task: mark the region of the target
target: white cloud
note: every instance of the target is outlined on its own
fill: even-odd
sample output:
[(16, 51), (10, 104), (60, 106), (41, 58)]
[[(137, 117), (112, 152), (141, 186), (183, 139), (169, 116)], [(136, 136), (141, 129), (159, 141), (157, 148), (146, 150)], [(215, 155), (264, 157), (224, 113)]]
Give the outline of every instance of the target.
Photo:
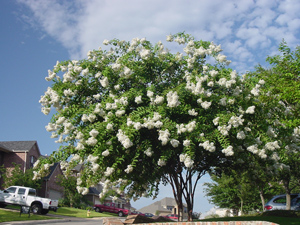
[[(228, 1), (218, 0), (213, 1), (207, 0), (202, 1), (164, 0), (147, 0), (143, 1), (135, 0), (124, 1), (120, 0), (101, 1), (97, 0), (75, 0), (71, 2), (66, 1), (50, 0), (41, 1), (37, 0), (18, 0), (30, 8), (35, 18), (47, 34), (62, 44), (69, 51), (71, 59), (84, 58), (89, 50), (98, 48), (104, 39), (111, 39), (116, 38), (126, 40), (130, 40), (135, 37), (144, 37), (153, 42), (164, 41), (166, 35), (184, 31), (193, 35), (199, 39), (215, 42), (232, 49), (224, 48), (224, 53), (231, 59), (238, 60), (235, 64), (244, 65), (244, 70), (249, 69), (259, 62), (252, 59), (263, 60), (268, 54), (271, 46), (277, 46), (283, 37), (293, 48), (299, 41), (299, 17), (300, 3), (291, 0), (277, 1), (260, 0), (256, 1), (248, 0), (243, 1), (235, 0)], [(235, 50), (235, 45), (229, 45), (237, 41), (241, 43)], [(257, 51), (262, 58), (256, 57)]]

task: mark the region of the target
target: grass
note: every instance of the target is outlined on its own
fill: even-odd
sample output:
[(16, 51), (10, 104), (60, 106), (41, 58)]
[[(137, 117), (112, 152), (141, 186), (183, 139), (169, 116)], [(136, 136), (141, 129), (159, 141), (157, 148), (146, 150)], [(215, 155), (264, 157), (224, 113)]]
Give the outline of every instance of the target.
[(62, 207), (58, 209), (57, 212), (50, 212), (50, 214), (55, 215), (60, 215), (74, 217), (87, 218), (100, 217), (108, 217), (117, 216), (117, 214), (105, 213), (99, 213), (91, 210), (90, 212), (90, 216), (88, 217), (87, 214), (87, 210), (78, 209), (74, 208), (64, 207)]
[[(55, 216), (40, 215), (32, 214), (31, 212), (30, 216), (30, 218), (28, 214), (21, 214), (20, 216), (20, 207), (14, 206), (8, 206), (4, 209), (0, 209), (0, 223), (2, 222), (17, 221), (40, 220), (59, 219), (59, 216), (66, 216), (83, 218), (103, 217), (108, 217), (117, 216), (116, 214), (106, 213), (98, 213), (94, 211), (90, 211), (90, 216), (88, 217), (87, 214), (87, 210), (76, 209), (74, 208), (62, 207), (57, 210), (57, 212), (50, 211), (49, 214), (54, 215)], [(7, 209), (12, 209), (10, 210), (5, 210)], [(55, 215), (56, 215), (58, 216), (56, 218)]]
[(20, 215), (19, 211), (14, 211), (2, 210), (1, 208), (0, 213), (0, 222), (18, 221), (34, 220), (38, 220), (55, 219), (53, 218), (48, 216), (40, 215), (30, 214), (30, 218), (28, 214), (22, 214)]

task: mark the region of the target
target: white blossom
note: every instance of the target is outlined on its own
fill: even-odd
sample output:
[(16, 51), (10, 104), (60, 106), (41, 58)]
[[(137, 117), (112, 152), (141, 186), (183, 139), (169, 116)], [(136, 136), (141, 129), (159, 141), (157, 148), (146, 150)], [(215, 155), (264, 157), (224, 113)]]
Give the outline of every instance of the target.
[(158, 161), (158, 165), (161, 166), (165, 166), (166, 164), (166, 162), (164, 160), (160, 159)]
[(85, 142), (89, 145), (92, 146), (96, 145), (97, 141), (98, 140), (93, 137), (91, 137)]
[(148, 58), (150, 55), (151, 54), (150, 50), (146, 49), (143, 49), (140, 51), (140, 55), (142, 59), (148, 59)]
[(167, 102), (168, 102), (167, 106), (170, 107), (176, 107), (180, 104), (179, 99), (179, 97), (176, 91), (175, 92), (171, 91), (167, 94)]
[(242, 140), (246, 138), (246, 136), (244, 132), (243, 131), (239, 131), (237, 134), (237, 139), (242, 139)]
[(201, 103), (202, 108), (207, 109), (211, 106), (211, 102), (208, 102), (206, 101)]
[(107, 177), (111, 175), (114, 171), (115, 169), (111, 167), (107, 167), (105, 172), (104, 173), (105, 176)]
[(166, 145), (168, 143), (169, 139), (170, 133), (168, 129), (164, 130), (159, 130), (159, 135), (158, 140), (161, 140), (162, 144), (162, 145)]
[(216, 148), (213, 142), (209, 142), (208, 140), (203, 143), (200, 143), (199, 146), (201, 146), (206, 150), (210, 152), (213, 152), (217, 149)]
[(194, 162), (191, 158), (190, 156), (186, 156), (185, 161), (184, 159), (184, 164), (187, 168), (191, 168), (193, 166)]
[(163, 103), (164, 99), (164, 97), (162, 96), (156, 96), (156, 98), (154, 100), (154, 104), (159, 105)]
[(77, 143), (77, 146), (74, 148), (77, 150), (83, 150), (84, 149), (84, 145), (81, 143)]
[(255, 106), (251, 106), (247, 108), (246, 113), (250, 114), (254, 114), (255, 110)]
[(129, 148), (132, 146), (133, 146), (133, 144), (130, 140), (124, 133), (120, 128), (118, 131), (117, 137), (119, 141), (120, 141), (124, 148), (128, 149)]
[(108, 87), (109, 84), (108, 79), (109, 78), (105, 77), (104, 78), (100, 80), (101, 85), (105, 88)]
[(137, 96), (136, 98), (135, 96), (135, 101), (137, 104), (141, 104), (143, 101), (142, 100), (142, 96)]
[(149, 148), (143, 152), (149, 157), (151, 157), (153, 154), (153, 150), (152, 152), (151, 148)]
[(199, 113), (194, 110), (196, 109), (191, 109), (193, 110), (189, 110), (188, 113), (189, 115), (193, 116), (197, 116), (198, 114)]
[(127, 174), (132, 172), (133, 170), (133, 166), (131, 165), (127, 165), (127, 168), (124, 170)]
[(107, 148), (103, 153), (102, 151), (102, 156), (106, 157), (107, 156), (111, 153), (109, 151)]
[(219, 122), (220, 118), (221, 117), (215, 117), (217, 118), (213, 119), (213, 122), (215, 126), (217, 126)]
[(93, 129), (89, 132), (90, 136), (91, 136), (95, 138), (99, 133), (97, 130)]
[(191, 142), (191, 140), (184, 140), (183, 142), (183, 146), (187, 147), (190, 146)]
[(232, 146), (228, 146), (227, 148), (222, 150), (222, 153), (226, 154), (224, 155), (226, 156), (230, 156), (234, 155), (233, 148)]
[(114, 130), (113, 125), (112, 123), (108, 123), (106, 126), (106, 129), (109, 130)]
[(180, 142), (179, 141), (175, 139), (171, 139), (170, 144), (171, 142), (171, 145), (175, 148), (179, 146)]

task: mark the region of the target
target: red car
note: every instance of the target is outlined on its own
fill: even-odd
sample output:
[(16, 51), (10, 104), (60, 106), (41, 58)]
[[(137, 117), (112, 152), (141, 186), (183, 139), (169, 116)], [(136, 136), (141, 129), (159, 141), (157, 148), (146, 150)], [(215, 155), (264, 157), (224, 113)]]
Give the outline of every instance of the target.
[(116, 203), (107, 202), (103, 204), (95, 204), (94, 206), (94, 210), (99, 213), (104, 212), (116, 213), (117, 214), (121, 217), (126, 216), (130, 214), (130, 210), (121, 208), (117, 208), (115, 204)]
[(178, 215), (176, 214), (169, 214), (164, 217), (175, 220), (178, 220)]
[(145, 216), (145, 214), (138, 211), (133, 211), (132, 210), (131, 215), (138, 215)]

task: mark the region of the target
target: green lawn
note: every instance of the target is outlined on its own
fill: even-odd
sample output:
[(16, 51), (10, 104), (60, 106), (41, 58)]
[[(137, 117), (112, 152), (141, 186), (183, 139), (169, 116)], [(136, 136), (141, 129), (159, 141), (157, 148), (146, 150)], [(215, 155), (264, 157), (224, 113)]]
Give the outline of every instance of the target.
[(17, 221), (34, 220), (38, 220), (53, 219), (53, 217), (52, 217), (41, 215), (30, 214), (30, 218), (28, 214), (21, 214), (17, 211), (9, 211), (1, 209), (0, 210), (0, 222)]
[[(22, 214), (20, 215), (19, 207), (9, 206), (7, 206), (6, 209), (14, 209), (14, 211), (10, 211), (3, 209), (0, 208), (0, 223), (2, 222), (15, 221), (38, 220), (40, 220), (59, 219), (59, 217), (43, 215), (36, 215), (31, 213), (29, 218), (29, 214)], [(100, 217), (106, 217), (117, 216), (116, 214), (104, 213), (98, 213), (94, 211), (90, 211), (90, 217), (87, 216), (87, 210), (76, 209), (74, 208), (62, 207), (57, 210), (57, 212), (50, 211), (49, 214), (56, 215), (61, 215), (73, 217), (87, 218)]]
[(87, 216), (87, 210), (75, 209), (76, 208), (62, 207), (58, 209), (57, 212), (50, 211), (49, 213), (53, 215), (61, 215), (75, 217), (85, 218), (102, 217), (106, 217), (117, 216), (117, 214), (103, 213), (99, 213), (92, 210), (90, 212), (90, 217)]
[(232, 217), (218, 218), (214, 218), (199, 220), (202, 221), (267, 221), (276, 223), (282, 225), (299, 225), (300, 223), (300, 218), (289, 217), (285, 217), (267, 216), (243, 216), (245, 217), (239, 216), (241, 217)]

